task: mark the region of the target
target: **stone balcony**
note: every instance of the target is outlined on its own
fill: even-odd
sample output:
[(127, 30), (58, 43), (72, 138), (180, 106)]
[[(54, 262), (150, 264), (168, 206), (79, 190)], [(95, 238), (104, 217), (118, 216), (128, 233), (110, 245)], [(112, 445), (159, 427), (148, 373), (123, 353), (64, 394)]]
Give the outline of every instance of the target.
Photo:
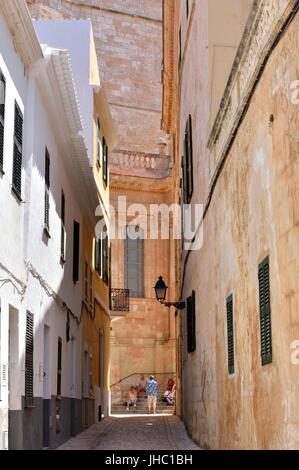
[(125, 175), (149, 178), (161, 179), (170, 176), (171, 172), (171, 159), (169, 155), (161, 153), (149, 153), (129, 151), (120, 150), (116, 150), (111, 154), (109, 167), (110, 173), (120, 175)]
[(276, 43), (298, 6), (298, 0), (255, 0), (242, 40), (240, 44), (218, 113), (210, 134), (208, 146), (210, 151), (210, 188), (214, 186), (217, 176), (228, 153), (246, 110), (252, 94), (269, 57)]
[(129, 313), (130, 308), (129, 306), (129, 302), (130, 292), (128, 289), (112, 288), (110, 290), (110, 312), (111, 316), (124, 316)]

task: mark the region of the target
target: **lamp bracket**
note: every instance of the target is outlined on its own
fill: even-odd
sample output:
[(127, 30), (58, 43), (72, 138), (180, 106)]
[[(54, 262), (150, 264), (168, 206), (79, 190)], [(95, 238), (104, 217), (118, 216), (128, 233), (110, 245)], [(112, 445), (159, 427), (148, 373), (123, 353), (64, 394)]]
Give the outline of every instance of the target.
[(181, 310), (185, 309), (186, 305), (187, 304), (183, 301), (175, 302), (170, 302), (160, 301), (160, 303), (167, 307), (172, 307), (172, 306), (179, 310)]

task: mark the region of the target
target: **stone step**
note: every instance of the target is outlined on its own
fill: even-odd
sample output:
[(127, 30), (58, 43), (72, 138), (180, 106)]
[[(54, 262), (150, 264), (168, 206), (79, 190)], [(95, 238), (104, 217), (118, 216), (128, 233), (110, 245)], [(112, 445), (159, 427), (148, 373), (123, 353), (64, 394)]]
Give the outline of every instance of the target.
[[(146, 407), (130, 407), (128, 411), (125, 406), (124, 406), (118, 405), (120, 406), (112, 406), (111, 413), (114, 414), (147, 414), (148, 412), (148, 408)], [(170, 414), (170, 415), (174, 414), (174, 406), (160, 407), (157, 406), (156, 411), (159, 414)]]

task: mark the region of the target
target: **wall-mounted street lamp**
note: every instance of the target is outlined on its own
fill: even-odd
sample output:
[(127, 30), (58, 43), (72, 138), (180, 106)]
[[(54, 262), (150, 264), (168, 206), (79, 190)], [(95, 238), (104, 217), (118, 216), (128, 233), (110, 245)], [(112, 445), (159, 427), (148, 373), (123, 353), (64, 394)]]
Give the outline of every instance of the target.
[(167, 307), (169, 307), (173, 306), (177, 309), (182, 310), (185, 308), (185, 303), (184, 301), (174, 302), (166, 302), (165, 300), (168, 287), (165, 283), (162, 276), (160, 276), (154, 288), (155, 289), (156, 297), (159, 302)]

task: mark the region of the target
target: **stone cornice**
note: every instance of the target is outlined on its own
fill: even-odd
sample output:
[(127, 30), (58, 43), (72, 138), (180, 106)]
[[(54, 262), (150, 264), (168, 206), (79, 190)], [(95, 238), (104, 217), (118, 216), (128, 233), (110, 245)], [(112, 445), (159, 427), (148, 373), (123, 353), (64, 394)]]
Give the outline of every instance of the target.
[(284, 27), (288, 22), (290, 17), (298, 8), (299, 0), (255, 0), (244, 34), (237, 53), (223, 98), (210, 135), (208, 145), (210, 152), (210, 166), (211, 188), (215, 183), (218, 172), (229, 149), (244, 115), (258, 79), (272, 50)]
[(110, 193), (116, 190), (125, 191), (145, 192), (158, 193), (165, 193), (173, 191), (173, 179), (170, 177), (164, 178), (159, 180), (148, 178), (132, 176), (127, 176), (112, 174), (110, 172)]

